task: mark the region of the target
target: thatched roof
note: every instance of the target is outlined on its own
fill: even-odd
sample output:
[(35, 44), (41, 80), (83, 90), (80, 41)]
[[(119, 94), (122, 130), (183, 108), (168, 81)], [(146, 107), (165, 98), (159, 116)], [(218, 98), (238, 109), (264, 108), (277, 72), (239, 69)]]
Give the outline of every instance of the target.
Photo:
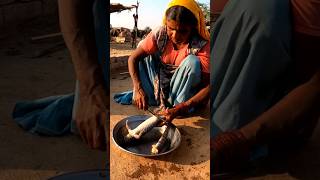
[(119, 12), (126, 10), (130, 10), (136, 7), (135, 5), (129, 6), (125, 6), (119, 3), (111, 3), (110, 6), (110, 13)]

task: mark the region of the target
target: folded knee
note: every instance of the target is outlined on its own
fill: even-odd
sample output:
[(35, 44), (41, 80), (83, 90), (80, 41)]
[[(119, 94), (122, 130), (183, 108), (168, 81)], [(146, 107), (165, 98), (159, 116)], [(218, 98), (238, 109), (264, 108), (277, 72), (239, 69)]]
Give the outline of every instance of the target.
[(245, 14), (248, 19), (248, 21), (257, 21), (257, 23), (263, 25), (264, 28), (267, 33), (268, 31), (271, 35), (278, 34), (281, 38), (281, 35), (286, 35), (282, 33), (288, 33), (290, 25), (290, 16), (289, 18), (290, 10), (290, 4), (288, 0), (284, 0), (280, 1), (276, 0), (258, 0), (260, 1), (252, 0), (247, 0), (239, 3), (243, 3), (243, 5), (242, 5), (245, 10)]
[(200, 61), (198, 57), (194, 55), (188, 55), (184, 61), (185, 62), (183, 62), (186, 67), (190, 70), (190, 73), (200, 73), (201, 69), (200, 65)]

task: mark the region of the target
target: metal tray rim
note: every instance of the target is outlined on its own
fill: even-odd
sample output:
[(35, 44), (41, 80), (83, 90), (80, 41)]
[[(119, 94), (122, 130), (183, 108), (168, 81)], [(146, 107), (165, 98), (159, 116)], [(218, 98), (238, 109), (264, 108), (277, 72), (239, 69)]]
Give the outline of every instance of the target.
[[(181, 134), (178, 128), (176, 127), (175, 126), (175, 130), (178, 136), (177, 145), (176, 145), (171, 149), (165, 152), (157, 154), (141, 154), (129, 151), (128, 150), (124, 148), (119, 145), (118, 144), (115, 139), (115, 130), (119, 129), (120, 124), (124, 122), (128, 119), (131, 120), (128, 118), (138, 118), (145, 119), (151, 117), (150, 115), (136, 115), (132, 116), (129, 116), (119, 121), (114, 127), (112, 131), (112, 139), (115, 145), (121, 150), (130, 154), (137, 155), (135, 156), (150, 157), (155, 157), (165, 155), (170, 153), (179, 147), (181, 143)], [(136, 120), (134, 121), (138, 121), (140, 120)]]

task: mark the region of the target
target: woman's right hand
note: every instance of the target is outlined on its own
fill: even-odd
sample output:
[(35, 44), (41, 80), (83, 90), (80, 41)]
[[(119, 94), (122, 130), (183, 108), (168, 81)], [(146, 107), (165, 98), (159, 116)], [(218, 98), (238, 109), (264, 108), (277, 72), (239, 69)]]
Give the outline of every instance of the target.
[(135, 104), (136, 104), (139, 109), (147, 110), (148, 106), (147, 96), (146, 95), (144, 91), (141, 86), (135, 86), (134, 89), (134, 98), (133, 100)]

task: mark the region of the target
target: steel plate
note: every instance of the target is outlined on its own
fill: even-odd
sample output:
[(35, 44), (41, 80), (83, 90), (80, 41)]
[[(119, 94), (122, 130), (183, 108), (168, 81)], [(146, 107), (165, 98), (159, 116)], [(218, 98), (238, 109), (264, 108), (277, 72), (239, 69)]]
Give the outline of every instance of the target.
[(167, 154), (173, 151), (180, 145), (181, 141), (181, 135), (177, 127), (173, 126), (170, 130), (168, 134), (169, 143), (167, 143), (171, 145), (167, 148), (167, 150), (158, 154), (152, 154), (151, 151), (152, 145), (156, 143), (159, 139), (161, 135), (161, 127), (156, 127), (144, 135), (138, 140), (135, 141), (138, 143), (133, 143), (132, 145), (126, 146), (122, 144), (123, 133), (124, 134), (125, 134), (126, 128), (126, 122), (128, 119), (128, 124), (130, 127), (132, 129), (136, 127), (151, 116), (147, 115), (136, 115), (134, 116), (130, 116), (121, 120), (117, 123), (113, 129), (112, 135), (112, 139), (118, 148), (125, 152), (139, 156), (149, 157), (160, 156), (166, 154)]

